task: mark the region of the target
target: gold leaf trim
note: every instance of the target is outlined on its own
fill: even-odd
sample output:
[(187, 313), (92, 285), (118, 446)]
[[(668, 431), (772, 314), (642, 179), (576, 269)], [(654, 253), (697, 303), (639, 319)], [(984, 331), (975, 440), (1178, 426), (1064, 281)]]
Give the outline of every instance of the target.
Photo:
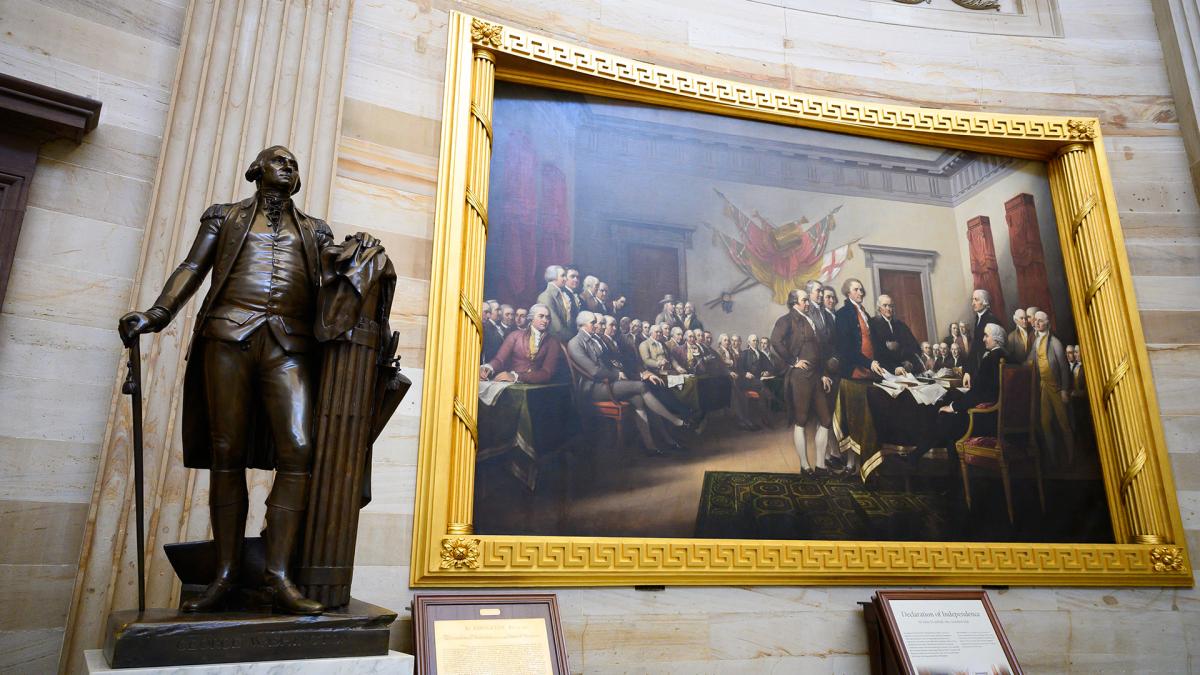
[(491, 123), (482, 113), (476, 103), (472, 102), (470, 106), (470, 112), (473, 117), (480, 122), (488, 138), (489, 144), (493, 141), (493, 131)]
[(480, 568), (480, 540), (476, 539), (456, 537), (442, 539), (441, 561), (440, 565), (442, 569), (452, 569), (456, 570)]
[(1120, 490), (1123, 495), (1127, 491), (1133, 482), (1143, 470), (1147, 461), (1147, 456), (1144, 447), (1140, 447), (1132, 462), (1126, 469), (1122, 477)]
[(473, 17), (471, 25), (471, 38), (473, 42), (482, 46), (487, 46), (497, 48), (501, 47), (503, 42), (503, 26), (484, 21)]
[(1070, 135), (1066, 118), (961, 112), (950, 110), (914, 108), (899, 105), (869, 103), (780, 90), (699, 75), (588, 49), (507, 26), (502, 51), (519, 57), (603, 79), (677, 96), (733, 107), (824, 123), (836, 122), (854, 126), (975, 136), (1055, 140), (1078, 138)]
[(1080, 209), (1072, 220), (1072, 224), (1071, 229), (1073, 238), (1077, 238), (1080, 229), (1084, 223), (1087, 217), (1098, 204), (1098, 197), (1093, 193)]
[(1184, 557), (1181, 549), (1173, 546), (1162, 546), (1151, 550), (1150, 557), (1154, 572), (1165, 573), (1179, 573), (1184, 571)]
[(1093, 280), (1085, 292), (1085, 305), (1088, 311), (1091, 312), (1091, 307), (1096, 296), (1103, 286), (1111, 276), (1112, 265), (1109, 262)]
[(610, 578), (625, 571), (682, 575), (699, 572), (752, 573), (767, 575), (759, 580), (784, 579), (794, 581), (797, 575), (861, 574), (868, 575), (928, 574), (950, 575), (965, 574), (977, 579), (1027, 573), (1077, 576), (1097, 572), (1128, 573), (1151, 572), (1150, 551), (1139, 545), (1047, 545), (944, 543), (915, 545), (904, 542), (760, 542), (573, 540), (532, 540), (507, 538), (482, 540), (481, 570), (486, 573), (519, 573), (535, 570)]
[(1103, 390), (1103, 400), (1107, 402), (1119, 384), (1129, 371), (1130, 365), (1127, 355), (1110, 375), (1106, 384)]
[(1069, 120), (1067, 125), (1068, 129), (1069, 137), (1073, 139), (1088, 141), (1094, 140), (1097, 134), (1097, 130), (1095, 122), (1091, 120)]
[(478, 433), (476, 420), (468, 411), (462, 401), (456, 396), (453, 403), (454, 413), (462, 422), (477, 445), (478, 443)]
[(485, 235), (488, 228), (488, 214), (486, 209), (468, 186), (465, 190), (465, 198), (466, 202), (476, 213), (479, 217), (485, 230)]
[(460, 306), (463, 312), (476, 328), (479, 334), (482, 335), (483, 329), (481, 314), (479, 310), (470, 299), (468, 299), (464, 291), (460, 295)]

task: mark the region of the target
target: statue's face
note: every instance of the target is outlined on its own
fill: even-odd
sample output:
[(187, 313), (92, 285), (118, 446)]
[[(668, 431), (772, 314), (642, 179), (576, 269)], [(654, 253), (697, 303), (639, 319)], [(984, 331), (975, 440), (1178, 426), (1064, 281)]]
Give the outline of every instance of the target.
[(290, 195), (299, 177), (297, 162), (291, 154), (284, 150), (278, 150), (262, 161), (260, 183), (264, 187), (282, 190)]

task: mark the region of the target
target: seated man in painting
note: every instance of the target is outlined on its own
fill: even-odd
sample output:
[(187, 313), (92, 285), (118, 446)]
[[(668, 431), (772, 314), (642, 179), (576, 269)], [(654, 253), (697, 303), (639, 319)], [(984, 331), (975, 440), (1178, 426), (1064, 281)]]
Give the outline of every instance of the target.
[(763, 420), (766, 409), (762, 400), (763, 389), (760, 379), (756, 374), (757, 358), (752, 362), (746, 355), (749, 350), (742, 350), (742, 337), (735, 334), (729, 341), (728, 354), (731, 358), (729, 373), (733, 387), (731, 394), (731, 405), (738, 420), (738, 428), (747, 431), (759, 431), (761, 427), (756, 420)]
[(671, 349), (670, 356), (677, 365), (682, 366), (687, 373), (697, 375), (705, 373), (706, 360), (694, 332), (690, 331), (680, 331), (680, 338), (682, 342)]
[(874, 353), (881, 367), (888, 372), (899, 376), (909, 372), (920, 372), (920, 348), (910, 328), (902, 321), (894, 316), (894, 302), (888, 294), (881, 294), (877, 301), (877, 315), (870, 320), (870, 330)]
[(480, 367), (480, 379), (507, 382), (520, 382), (530, 384), (543, 384), (553, 381), (561, 355), (561, 344), (549, 331), (551, 316), (549, 308), (541, 304), (535, 304), (530, 309), (529, 327), (522, 330), (515, 330), (506, 337), (496, 355)]
[(660, 325), (650, 323), (650, 336), (639, 344), (638, 351), (641, 358), (643, 367), (651, 372), (664, 377), (677, 371), (671, 360), (666, 348), (661, 339), (662, 335), (662, 329)]
[(958, 343), (952, 343), (948, 349), (948, 353), (943, 361), (943, 367), (961, 373), (966, 364), (966, 359), (962, 353), (962, 349)]
[[(595, 313), (584, 310), (576, 318), (577, 334), (568, 342), (566, 352), (577, 375), (574, 387), (576, 402), (588, 412), (587, 405), (593, 402), (611, 401), (629, 403), (632, 407), (639, 436), (647, 452), (654, 455), (661, 455), (666, 450), (684, 449), (661, 426), (663, 420), (675, 427), (684, 427), (688, 423), (673, 413), (651, 393), (645, 381), (632, 379), (606, 361), (603, 343), (597, 338), (600, 331), (599, 319)], [(656, 441), (652, 432), (652, 425), (659, 428), (662, 442)]]
[[(989, 323), (982, 328), (983, 339), (982, 348), (983, 352), (973, 382), (965, 394), (956, 389), (950, 389), (942, 399), (937, 422), (937, 436), (946, 448), (950, 462), (947, 472), (952, 475), (959, 470), (955, 443), (965, 434), (968, 424), (968, 411), (978, 405), (995, 403), (999, 399), (1000, 385), (999, 367), (1006, 356), (1004, 346), (1007, 336), (1003, 327), (995, 323)], [(919, 448), (917, 452), (910, 453), (909, 460), (915, 462), (929, 448)]]

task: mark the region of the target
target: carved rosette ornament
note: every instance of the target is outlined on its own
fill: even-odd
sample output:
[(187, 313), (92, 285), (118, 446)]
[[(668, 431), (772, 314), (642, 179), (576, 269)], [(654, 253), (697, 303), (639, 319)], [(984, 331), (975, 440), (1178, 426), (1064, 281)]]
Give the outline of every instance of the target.
[(480, 552), (480, 540), (463, 538), (447, 538), (442, 540), (441, 569), (478, 569), (481, 565), (479, 558)]
[(1090, 141), (1095, 139), (1096, 135), (1096, 127), (1094, 122), (1089, 120), (1068, 120), (1068, 133), (1071, 139), (1077, 140)]
[[(989, 10), (993, 9), (1000, 10), (1000, 2), (997, 0), (951, 0), (957, 5), (964, 8), (974, 10)], [(931, 4), (933, 0), (892, 0), (895, 2), (908, 5), (927, 4)]]
[(956, 4), (967, 9), (976, 10), (989, 10), (993, 9), (1000, 10), (1000, 2), (997, 0), (951, 0)]
[(1180, 548), (1171, 546), (1164, 546), (1153, 549), (1150, 554), (1150, 558), (1154, 571), (1160, 573), (1179, 573), (1183, 571), (1184, 567), (1184, 562), (1183, 553)]
[(477, 19), (473, 19), (471, 26), (471, 37), (473, 42), (482, 46), (500, 47), (502, 44), (502, 26), (490, 23)]

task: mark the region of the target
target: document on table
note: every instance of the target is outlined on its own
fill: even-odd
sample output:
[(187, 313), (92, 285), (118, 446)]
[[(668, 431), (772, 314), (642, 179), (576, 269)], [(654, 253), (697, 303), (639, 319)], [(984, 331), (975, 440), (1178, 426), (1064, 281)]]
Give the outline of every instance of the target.
[(516, 382), (484, 381), (480, 381), (479, 394), (479, 398), (482, 403), (489, 406), (494, 405), (496, 400), (505, 389)]

